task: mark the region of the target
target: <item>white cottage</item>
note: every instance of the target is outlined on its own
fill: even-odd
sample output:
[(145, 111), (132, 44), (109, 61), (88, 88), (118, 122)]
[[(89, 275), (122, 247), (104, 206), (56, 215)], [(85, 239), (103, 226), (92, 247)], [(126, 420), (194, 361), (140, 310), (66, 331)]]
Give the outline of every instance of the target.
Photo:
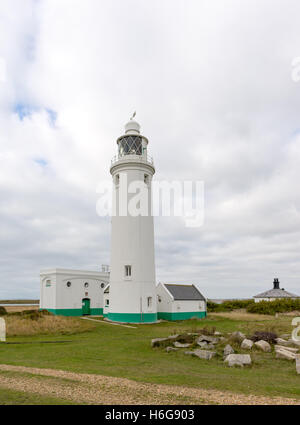
[(195, 285), (186, 285), (166, 284), (160, 283), (157, 287), (157, 291), (158, 319), (171, 320), (183, 320), (190, 319), (195, 317), (200, 318), (205, 318), (207, 314), (206, 299)]
[(279, 279), (275, 278), (273, 284), (273, 289), (271, 289), (267, 291), (257, 295), (253, 297), (256, 303), (262, 301), (273, 301), (281, 299), (300, 299), (300, 296), (291, 293), (282, 288), (281, 290), (280, 285)]
[(61, 269), (53, 269), (40, 271), (40, 309), (45, 309), (57, 315), (71, 316), (92, 315), (103, 315), (103, 292), (109, 281), (109, 273), (107, 269), (103, 268), (102, 272)]

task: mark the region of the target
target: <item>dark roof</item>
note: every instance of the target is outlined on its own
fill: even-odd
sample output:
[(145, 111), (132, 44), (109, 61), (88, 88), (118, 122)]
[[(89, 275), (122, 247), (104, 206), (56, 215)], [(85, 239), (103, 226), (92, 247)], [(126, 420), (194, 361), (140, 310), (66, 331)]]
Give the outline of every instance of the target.
[(181, 285), (169, 284), (165, 284), (165, 286), (174, 298), (174, 300), (204, 300), (205, 302), (205, 299), (198, 289), (193, 285)]
[(296, 295), (284, 290), (285, 289), (272, 289), (257, 295), (253, 297), (256, 298), (300, 298), (298, 295)]

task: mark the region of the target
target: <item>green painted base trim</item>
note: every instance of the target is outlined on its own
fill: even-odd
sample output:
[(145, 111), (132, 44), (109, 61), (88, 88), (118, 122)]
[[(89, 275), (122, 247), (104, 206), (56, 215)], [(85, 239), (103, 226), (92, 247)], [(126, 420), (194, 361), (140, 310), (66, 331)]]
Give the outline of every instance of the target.
[(103, 315), (103, 308), (91, 308), (90, 311), (90, 315), (94, 316), (99, 315)]
[(112, 321), (116, 322), (127, 323), (155, 323), (157, 320), (157, 314), (155, 313), (144, 313), (141, 317), (141, 313), (108, 313), (107, 318)]
[[(78, 317), (83, 315), (82, 310), (83, 309), (44, 309), (47, 310), (55, 315), (67, 316), (72, 317)], [(90, 310), (90, 314), (91, 316), (96, 315), (102, 315), (103, 313), (103, 309), (101, 308), (91, 308)]]
[(206, 317), (206, 313), (205, 311), (201, 312), (197, 311), (199, 312), (180, 312), (176, 313), (164, 312), (159, 312), (158, 315), (158, 319), (168, 320), (172, 321), (181, 320), (186, 320), (194, 318), (200, 318), (202, 319)]

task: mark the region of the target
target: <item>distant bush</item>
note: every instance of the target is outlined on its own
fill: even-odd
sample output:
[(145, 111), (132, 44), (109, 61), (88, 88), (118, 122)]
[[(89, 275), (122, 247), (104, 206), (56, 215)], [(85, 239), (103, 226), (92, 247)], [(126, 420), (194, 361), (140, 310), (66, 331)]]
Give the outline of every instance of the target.
[(261, 301), (257, 303), (252, 303), (247, 306), (247, 312), (252, 313), (262, 314), (269, 315), (274, 315), (277, 313), (284, 313), (294, 311), (300, 311), (300, 300), (296, 299), (297, 300), (286, 299), (288, 300), (282, 299), (281, 300), (271, 301)]
[(8, 315), (7, 314), (7, 312), (5, 308), (1, 306), (0, 307), (0, 316)]
[(251, 338), (252, 341), (256, 342), (262, 340), (263, 340), (269, 343), (275, 344), (276, 342), (276, 338), (278, 338), (278, 336), (276, 333), (265, 331), (256, 331), (252, 337)]
[(49, 316), (53, 315), (52, 313), (46, 310), (24, 310), (24, 311), (9, 313), (9, 316), (14, 316), (21, 317), (25, 319), (33, 320), (37, 320), (44, 317), (45, 316)]
[(243, 309), (247, 308), (251, 305), (254, 304), (254, 300), (248, 299), (250, 300), (233, 300), (225, 301), (220, 304), (215, 303), (210, 301), (207, 302), (207, 308), (208, 312), (229, 312), (238, 309)]

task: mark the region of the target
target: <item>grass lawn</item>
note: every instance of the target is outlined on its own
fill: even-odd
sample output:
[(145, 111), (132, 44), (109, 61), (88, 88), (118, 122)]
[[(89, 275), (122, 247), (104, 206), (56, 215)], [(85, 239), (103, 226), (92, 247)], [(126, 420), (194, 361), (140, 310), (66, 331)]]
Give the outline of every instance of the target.
[(15, 391), (7, 389), (2, 389), (0, 386), (0, 405), (59, 405), (72, 405), (77, 404), (67, 400), (58, 399), (50, 397), (44, 397), (39, 395), (26, 393), (22, 391)]
[[(250, 321), (244, 314), (242, 318), (236, 315), (232, 318), (219, 315), (210, 315), (205, 321), (165, 322), (154, 325), (137, 325), (136, 329), (114, 326), (102, 323), (97, 325), (89, 332), (65, 336), (57, 334), (55, 335), (8, 338), (8, 342), (35, 342), (31, 344), (0, 344), (0, 363), (5, 364), (44, 368), (50, 368), (85, 373), (92, 373), (110, 376), (123, 377), (144, 382), (180, 385), (225, 390), (238, 393), (272, 396), (300, 398), (300, 376), (296, 374), (294, 362), (276, 359), (274, 353), (262, 353), (258, 351), (252, 351), (253, 367), (239, 369), (225, 366), (221, 357), (206, 361), (184, 355), (184, 351), (167, 353), (161, 349), (151, 349), (150, 342), (152, 338), (167, 336), (173, 333), (179, 333), (196, 329), (206, 326), (215, 326), (218, 331), (227, 332), (239, 330), (249, 334), (256, 330), (274, 330), (280, 333), (292, 333), (291, 318), (283, 317), (277, 318), (252, 316)], [(73, 342), (58, 344), (43, 344), (38, 341), (56, 341), (68, 339)]]

